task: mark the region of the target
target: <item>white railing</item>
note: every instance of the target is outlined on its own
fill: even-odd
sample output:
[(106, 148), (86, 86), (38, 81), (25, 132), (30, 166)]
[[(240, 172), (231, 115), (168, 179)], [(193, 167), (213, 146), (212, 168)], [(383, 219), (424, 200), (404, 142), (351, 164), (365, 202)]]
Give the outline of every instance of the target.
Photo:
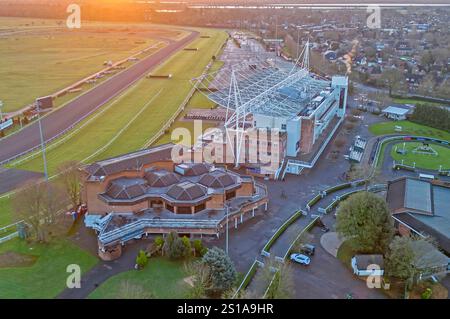
[(194, 94), (196, 89), (197, 88), (193, 87), (181, 104), (179, 106), (175, 113), (170, 117), (162, 127), (150, 140), (145, 143), (141, 149), (144, 149), (149, 147), (153, 144), (161, 137), (165, 134), (166, 130), (170, 128), (170, 127), (185, 108), (187, 104), (190, 100)]
[[(194, 85), (186, 97), (175, 112), (166, 122), (160, 130), (149, 140), (145, 143), (141, 149), (144, 149), (149, 147), (165, 134), (166, 130), (168, 130), (175, 121), (177, 118), (186, 107), (190, 100), (193, 96), (197, 89), (196, 85)], [(205, 68), (202, 74), (199, 78), (200, 83), (205, 78), (206, 74), (206, 72), (210, 69), (212, 65), (212, 60)]]
[(198, 228), (217, 228), (219, 221), (201, 220), (196, 221), (192, 220), (188, 220), (184, 221), (179, 219), (142, 219), (137, 221), (103, 234), (98, 237), (101, 242), (105, 244), (118, 240), (132, 233), (140, 231), (144, 234), (144, 228), (154, 227), (159, 228), (165, 227), (182, 228), (189, 228), (193, 227)]
[(0, 243), (3, 243), (19, 236), (19, 233), (18, 232), (14, 232), (14, 233), (8, 235), (4, 237), (0, 238)]
[[(253, 277), (257, 271), (257, 267), (261, 267), (261, 262), (259, 262), (256, 258), (255, 260), (246, 274), (240, 285), (232, 297), (232, 299), (235, 299), (241, 290), (246, 288), (249, 284)], [(245, 288), (244, 286), (245, 284)]]

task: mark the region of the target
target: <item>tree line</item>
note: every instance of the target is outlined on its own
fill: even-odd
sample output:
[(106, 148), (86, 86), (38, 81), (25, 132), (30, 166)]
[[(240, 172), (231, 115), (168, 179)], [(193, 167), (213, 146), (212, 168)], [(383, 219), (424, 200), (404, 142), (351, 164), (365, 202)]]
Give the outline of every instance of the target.
[(450, 132), (450, 112), (447, 108), (435, 106), (424, 104), (420, 104), (416, 106), (413, 114), (411, 115), (410, 120), (413, 122), (424, 125)]

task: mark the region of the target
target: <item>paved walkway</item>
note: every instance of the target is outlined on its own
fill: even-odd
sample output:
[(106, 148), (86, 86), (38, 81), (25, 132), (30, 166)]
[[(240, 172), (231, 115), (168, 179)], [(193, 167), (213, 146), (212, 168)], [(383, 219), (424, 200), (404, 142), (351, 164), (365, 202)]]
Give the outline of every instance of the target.
[(275, 242), (272, 246), (269, 251), (272, 257), (273, 256), (284, 258), (292, 243), (296, 238), (301, 231), (312, 221), (312, 219), (309, 214), (308, 216), (303, 216), (299, 217), (296, 221), (287, 228)]
[(320, 243), (323, 249), (333, 256), (333, 257), (337, 257), (337, 253), (339, 248), (343, 242), (343, 239), (339, 237), (337, 232), (330, 232), (323, 234), (320, 239)]

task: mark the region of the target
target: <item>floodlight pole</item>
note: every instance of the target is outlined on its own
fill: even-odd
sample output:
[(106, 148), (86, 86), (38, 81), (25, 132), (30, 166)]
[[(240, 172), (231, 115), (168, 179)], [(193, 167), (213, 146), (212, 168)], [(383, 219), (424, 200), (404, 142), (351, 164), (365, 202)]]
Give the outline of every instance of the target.
[(40, 135), (41, 143), (42, 157), (43, 155), (44, 172), (45, 180), (47, 181), (49, 180), (47, 164), (46, 155), (45, 143), (44, 139), (42, 126), (40, 112), (41, 112), (40, 103), (39, 101), (36, 101), (38, 116), (38, 123)]

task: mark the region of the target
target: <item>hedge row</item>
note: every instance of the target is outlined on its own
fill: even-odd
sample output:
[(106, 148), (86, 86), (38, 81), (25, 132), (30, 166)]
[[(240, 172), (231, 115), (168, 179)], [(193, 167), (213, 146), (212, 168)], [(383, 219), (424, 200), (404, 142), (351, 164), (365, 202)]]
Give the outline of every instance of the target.
[(272, 291), (274, 282), (277, 280), (279, 280), (280, 272), (279, 268), (274, 274), (264, 294), (263, 299), (267, 299), (271, 297), (272, 295)]
[(324, 191), (328, 194), (332, 194), (331, 193), (347, 188), (350, 188), (352, 185), (352, 183), (345, 183), (343, 184), (337, 185), (326, 190)]
[(246, 289), (253, 278), (257, 271), (258, 265), (257, 260), (254, 261), (254, 262), (247, 273), (238, 289), (235, 293), (233, 297), (233, 298), (236, 297), (239, 292)]
[(292, 215), (276, 232), (269, 240), (264, 247), (263, 250), (264, 251), (268, 253), (270, 248), (273, 244), (287, 228), (288, 227), (293, 223), (300, 217), (302, 216), (302, 211), (298, 211)]
[(284, 257), (284, 259), (285, 261), (288, 257), (299, 238), (306, 232), (310, 230), (316, 223), (316, 222), (321, 218), (317, 217), (315, 218), (299, 233), (295, 239), (291, 244), (289, 248)]
[(322, 198), (320, 194), (317, 195), (306, 204), (310, 207), (308, 208), (310, 208), (316, 204), (317, 204), (318, 201)]
[(354, 190), (356, 191), (352, 191), (342, 195), (342, 196), (339, 197), (339, 201), (342, 201), (346, 199), (353, 194), (360, 192), (360, 190)]
[(416, 169), (410, 166), (399, 164), (395, 164), (393, 168), (397, 170), (401, 169), (414, 172), (415, 170)]
[(325, 212), (328, 214), (331, 211), (339, 204), (340, 200), (341, 199), (337, 200), (336, 200), (331, 203), (330, 204), (330, 205), (325, 208)]

